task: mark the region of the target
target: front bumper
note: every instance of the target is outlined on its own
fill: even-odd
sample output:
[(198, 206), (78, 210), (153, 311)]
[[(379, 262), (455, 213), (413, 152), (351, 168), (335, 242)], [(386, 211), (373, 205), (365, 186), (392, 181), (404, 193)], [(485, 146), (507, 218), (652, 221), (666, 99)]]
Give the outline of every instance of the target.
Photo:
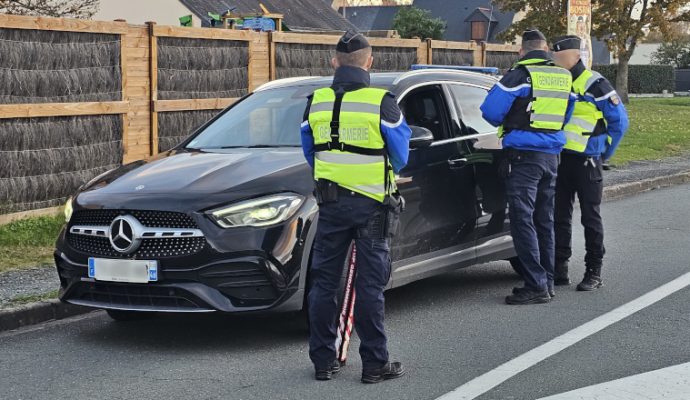
[(305, 289), (306, 249), (310, 249), (314, 231), (311, 227), (316, 213), (316, 205), (306, 204), (290, 221), (265, 229), (240, 230), (220, 228), (201, 215), (193, 215), (204, 234), (207, 243), (202, 250), (191, 255), (158, 259), (159, 268), (158, 281), (143, 284), (96, 281), (88, 276), (88, 257), (107, 258), (102, 255), (90, 253), (87, 249), (72, 245), (65, 231), (61, 233), (54, 256), (61, 284), (59, 299), (69, 303), (105, 309), (169, 312), (207, 312), (218, 311), (235, 313), (276, 312), (297, 311), (302, 309)]
[(169, 312), (205, 312), (220, 311), (224, 312), (289, 311), (297, 311), (302, 308), (304, 289), (297, 284), (290, 287), (277, 287), (266, 279), (265, 274), (257, 268), (247, 269), (249, 265), (259, 265), (259, 260), (249, 264), (247, 260), (231, 260), (221, 263), (216, 263), (188, 271), (164, 271), (165, 278), (160, 281), (146, 284), (122, 283), (98, 281), (88, 277), (88, 265), (76, 263), (68, 259), (64, 253), (55, 253), (56, 263), (61, 282), (59, 298), (63, 301), (73, 304), (106, 309)]

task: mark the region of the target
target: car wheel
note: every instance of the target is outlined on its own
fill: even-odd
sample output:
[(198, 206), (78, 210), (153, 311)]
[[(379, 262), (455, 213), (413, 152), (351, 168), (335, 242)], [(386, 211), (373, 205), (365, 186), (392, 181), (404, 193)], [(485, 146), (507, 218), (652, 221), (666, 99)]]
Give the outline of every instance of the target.
[(508, 259), (509, 262), (514, 271), (518, 276), (523, 277), (524, 269), (524, 267), (522, 263), (518, 257), (515, 257)]
[(154, 312), (136, 311), (114, 310), (106, 310), (107, 314), (115, 321), (131, 321), (144, 320), (152, 318), (155, 314)]

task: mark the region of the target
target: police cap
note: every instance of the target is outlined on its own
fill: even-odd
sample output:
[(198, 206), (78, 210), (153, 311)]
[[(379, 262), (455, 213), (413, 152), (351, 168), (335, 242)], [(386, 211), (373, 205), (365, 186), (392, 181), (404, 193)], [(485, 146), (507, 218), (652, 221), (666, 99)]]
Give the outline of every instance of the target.
[(336, 46), (336, 51), (343, 53), (350, 53), (366, 48), (371, 47), (369, 43), (365, 37), (360, 33), (353, 30), (349, 30), (341, 37)]
[(534, 28), (533, 29), (529, 29), (523, 32), (522, 37), (522, 41), (526, 41), (541, 40), (546, 41), (546, 39), (544, 35), (538, 29)]
[(566, 36), (561, 36), (553, 40), (552, 50), (555, 52), (560, 52), (560, 51), (576, 49), (579, 50), (580, 48), (581, 40), (578, 36), (572, 35), (564, 35)]

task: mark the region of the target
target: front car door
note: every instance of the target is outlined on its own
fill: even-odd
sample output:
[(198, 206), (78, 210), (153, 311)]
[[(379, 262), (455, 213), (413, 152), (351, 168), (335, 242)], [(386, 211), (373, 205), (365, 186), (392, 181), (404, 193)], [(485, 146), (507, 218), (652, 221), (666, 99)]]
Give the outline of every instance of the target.
[(476, 226), (475, 199), (473, 193), (471, 175), (465, 180), (459, 164), (465, 155), (456, 138), (458, 127), (447, 101), (447, 97), (442, 84), (428, 84), (412, 88), (403, 95), (400, 105), (408, 124), (425, 128), (432, 132), (434, 140), (431, 146), (411, 149), (408, 165), (402, 170), (397, 180), (399, 188), (407, 203), (407, 208), (401, 218), (401, 235), (393, 240), (394, 271), (394, 285), (397, 286), (433, 274), (428, 265), (413, 260), (429, 259), (450, 252), (456, 252), (472, 248), (475, 240), (474, 233)]

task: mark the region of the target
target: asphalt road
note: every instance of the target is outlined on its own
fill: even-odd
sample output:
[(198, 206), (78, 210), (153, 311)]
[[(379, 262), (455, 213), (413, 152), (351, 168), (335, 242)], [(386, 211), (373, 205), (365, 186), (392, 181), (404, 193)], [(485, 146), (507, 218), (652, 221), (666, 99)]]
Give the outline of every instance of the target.
[[(403, 378), (376, 385), (359, 384), (360, 365), (356, 352), (358, 342), (353, 343), (350, 362), (334, 381), (316, 383), (308, 357), (305, 333), (298, 322), (288, 317), (256, 318), (230, 318), (217, 315), (163, 317), (149, 321), (116, 324), (101, 312), (0, 335), (0, 399), (363, 399), (433, 399), (570, 330), (577, 327), (690, 271), (690, 184), (656, 191), (603, 205), (608, 250), (604, 289), (593, 293), (577, 293), (573, 287), (558, 290), (556, 299), (551, 304), (520, 307), (503, 305), (503, 298), (518, 281), (505, 262), (481, 265), (418, 282), (387, 293), (387, 326), (391, 356), (404, 362), (409, 373)], [(690, 361), (690, 286), (614, 324), (518, 374), (478, 398), (482, 399), (535, 399)], [(576, 230), (573, 276), (579, 279), (584, 270), (581, 231)]]

